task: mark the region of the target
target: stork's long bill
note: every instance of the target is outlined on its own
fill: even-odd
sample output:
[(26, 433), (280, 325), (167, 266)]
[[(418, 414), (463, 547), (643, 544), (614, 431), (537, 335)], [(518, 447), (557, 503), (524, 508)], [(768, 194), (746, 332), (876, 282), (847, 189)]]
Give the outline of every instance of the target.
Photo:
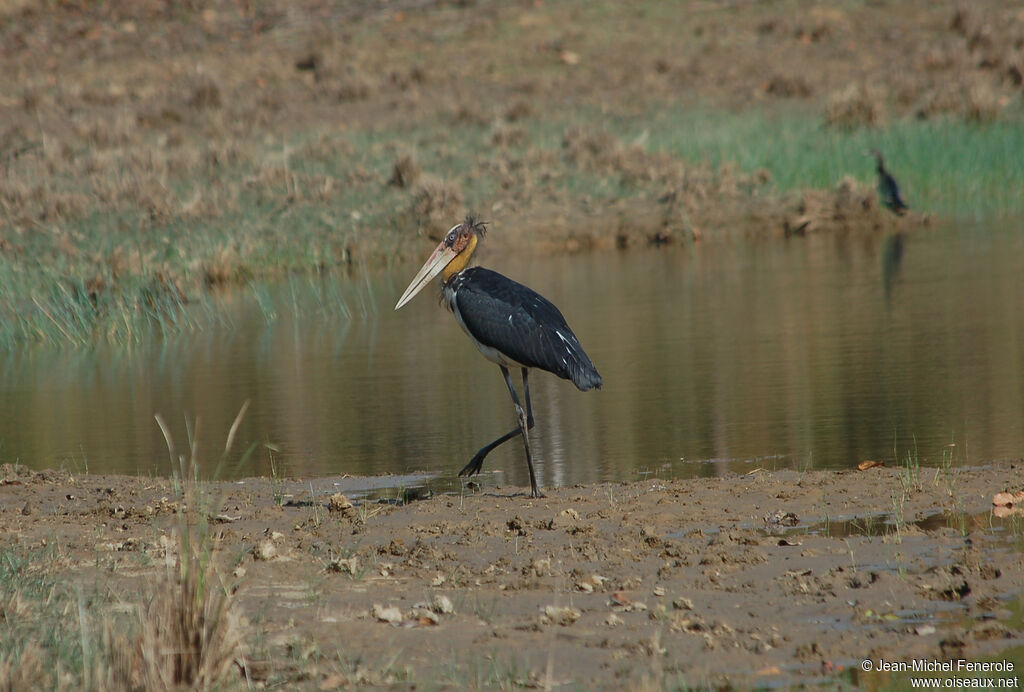
[(465, 268), (477, 244), (476, 229), (470, 222), (453, 227), (420, 269), (395, 306), (395, 311), (406, 304), (434, 278), (445, 270), (444, 280), (447, 281), (452, 275)]

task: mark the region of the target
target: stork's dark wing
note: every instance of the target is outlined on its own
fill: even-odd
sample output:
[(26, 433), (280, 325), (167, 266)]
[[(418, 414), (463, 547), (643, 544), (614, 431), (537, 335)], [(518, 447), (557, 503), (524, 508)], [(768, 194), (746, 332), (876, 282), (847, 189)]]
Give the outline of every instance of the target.
[(533, 290), (491, 270), (477, 267), (466, 270), (454, 278), (454, 307), (469, 333), (481, 343), (499, 351), (510, 359), (528, 367), (540, 368), (572, 381), (581, 391), (601, 386), (602, 379), (557, 307)]

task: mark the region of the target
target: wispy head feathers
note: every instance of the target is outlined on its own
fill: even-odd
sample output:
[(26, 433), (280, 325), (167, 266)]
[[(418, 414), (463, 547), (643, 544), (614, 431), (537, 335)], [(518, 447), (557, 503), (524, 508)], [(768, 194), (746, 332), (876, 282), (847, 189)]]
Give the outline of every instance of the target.
[(482, 237), (486, 234), (486, 228), (487, 222), (479, 220), (473, 213), (469, 213), (466, 217), (462, 225), (467, 229), (471, 230), (479, 236)]

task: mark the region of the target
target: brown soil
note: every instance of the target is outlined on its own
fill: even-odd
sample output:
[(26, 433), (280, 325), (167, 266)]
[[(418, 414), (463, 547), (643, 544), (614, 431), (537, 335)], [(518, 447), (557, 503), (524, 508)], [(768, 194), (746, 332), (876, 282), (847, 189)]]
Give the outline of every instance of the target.
[[(237, 588), (231, 608), (241, 617), (243, 646), (235, 653), (253, 681), (319, 688), (401, 682), (409, 686), (572, 685), (588, 689), (686, 684), (749, 685), (822, 681), (839, 676), (861, 683), (871, 680), (858, 670), (861, 659), (978, 658), (1024, 644), (1020, 597), (1024, 589), (1021, 518), (1001, 520), (991, 515), (994, 492), (1020, 489), (1020, 461), (951, 472), (921, 469), (919, 485), (903, 469), (879, 468), (849, 472), (767, 472), (683, 481), (662, 480), (550, 489), (544, 499), (530, 500), (517, 488), (495, 488), (437, 495), (401, 506), (365, 500), (349, 507), (326, 479), (314, 482), (253, 480), (208, 486), (206, 498), (221, 498), (208, 512), (216, 527), (219, 573)], [(174, 560), (177, 504), (169, 482), (163, 479), (81, 476), (6, 467), (1, 470), (0, 513), (4, 549), (28, 551), (57, 542), (56, 560), (40, 568), (71, 584), (105, 584), (118, 606), (151, 591)]]

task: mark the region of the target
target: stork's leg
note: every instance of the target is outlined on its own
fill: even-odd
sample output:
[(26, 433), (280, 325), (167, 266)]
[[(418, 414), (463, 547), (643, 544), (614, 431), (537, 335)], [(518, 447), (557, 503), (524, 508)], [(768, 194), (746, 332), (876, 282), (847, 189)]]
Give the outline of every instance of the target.
[(524, 396), (526, 400), (526, 412), (524, 413), (513, 385), (507, 368), (499, 366), (504, 377), (517, 412), (519, 426), (480, 449), (466, 466), (459, 472), (458, 476), (469, 476), (480, 472), (484, 459), (492, 450), (518, 435), (523, 435), (526, 448), (527, 458), (531, 481), (531, 493), (533, 497), (539, 497), (540, 493), (536, 483), (528, 437), (528, 430), (534, 428), (534, 418), (532, 412), (532, 406), (529, 395), (528, 378), (528, 368), (522, 368), (522, 374), (524, 390)]
[(532, 455), (529, 442), (529, 431), (534, 425), (528, 387), (527, 368), (522, 368), (522, 376), (527, 410), (525, 413), (520, 405), (510, 379), (507, 372), (504, 373), (518, 416), (522, 433), (531, 484), (531, 497), (536, 498), (543, 496), (538, 487), (532, 462)]

